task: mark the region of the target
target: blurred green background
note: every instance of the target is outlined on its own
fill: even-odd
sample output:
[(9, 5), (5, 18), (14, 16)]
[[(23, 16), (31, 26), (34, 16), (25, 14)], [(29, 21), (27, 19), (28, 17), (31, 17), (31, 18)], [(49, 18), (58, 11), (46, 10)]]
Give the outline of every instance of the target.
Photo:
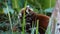
[[(44, 14), (49, 16), (51, 16), (52, 11), (56, 3), (56, 0), (0, 0), (0, 29), (2, 29), (1, 27), (3, 27), (4, 28), (4, 30), (7, 30), (10, 27), (10, 28), (15, 25), (16, 23), (19, 23), (20, 24), (19, 20), (18, 20), (18, 13), (20, 12), (21, 9), (25, 7), (26, 4), (26, 6), (29, 5), (34, 10), (34, 12), (40, 13), (39, 14)], [(11, 31), (9, 31), (9, 32), (8, 31), (1, 34), (8, 34), (8, 33), (11, 33)], [(10, 24), (10, 26), (9, 25), (6, 27), (6, 25), (7, 23)], [(16, 32), (13, 33), (16, 34)], [(32, 31), (32, 33), (34, 32)], [(35, 30), (33, 29), (33, 30)], [(3, 24), (3, 25), (2, 24)], [(24, 28), (23, 28), (24, 29)], [(7, 32), (8, 32), (8, 33)]]
[[(2, 12), (3, 14), (5, 10), (2, 8), (7, 8), (7, 6), (10, 8), (12, 9), (10, 10), (15, 10), (19, 11), (20, 9), (24, 7), (25, 3), (25, 1), (27, 1), (27, 5), (31, 6), (34, 10), (36, 10), (40, 12), (41, 12), (41, 10), (41, 9), (46, 11), (49, 12), (51, 10), (53, 10), (51, 9), (55, 6), (56, 0), (0, 0), (0, 15)], [(6, 4), (7, 2), (7, 5)], [(46, 9), (47, 10), (45, 10), (45, 9)], [(42, 10), (42, 12), (43, 12), (43, 11)], [(40, 11), (39, 11), (39, 10), (40, 10)]]

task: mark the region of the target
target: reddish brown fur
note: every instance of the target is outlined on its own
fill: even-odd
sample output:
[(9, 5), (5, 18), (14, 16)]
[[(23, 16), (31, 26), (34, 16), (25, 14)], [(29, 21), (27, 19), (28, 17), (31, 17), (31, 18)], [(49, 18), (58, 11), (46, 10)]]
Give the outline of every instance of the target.
[[(31, 16), (33, 17), (33, 21), (34, 21), (36, 20), (34, 19), (39, 20), (39, 28), (40, 34), (44, 34), (47, 28), (49, 21), (49, 16), (44, 15), (35, 13), (36, 12), (31, 11), (29, 12), (34, 15)], [(22, 12), (23, 12), (23, 11), (22, 10)]]
[[(44, 34), (47, 28), (49, 21), (49, 16), (44, 15), (35, 13), (34, 11), (29, 11), (31, 15), (32, 13), (33, 20), (35, 23), (35, 20), (39, 20), (39, 28), (40, 34)], [(21, 13), (24, 14), (25, 9), (24, 11), (23, 9)]]
[(49, 17), (44, 15), (38, 14), (37, 15), (37, 20), (39, 20), (39, 30), (40, 34), (45, 34), (45, 32), (47, 28), (49, 21)]
[(44, 15), (40, 14), (37, 14), (33, 12), (32, 11), (33, 15), (33, 19), (39, 20), (39, 30), (40, 34), (45, 34), (45, 32), (47, 28), (49, 21), (49, 16)]
[(37, 16), (37, 20), (38, 19), (40, 24), (38, 24), (45, 28), (47, 28), (49, 20), (49, 17), (44, 15), (38, 14)]

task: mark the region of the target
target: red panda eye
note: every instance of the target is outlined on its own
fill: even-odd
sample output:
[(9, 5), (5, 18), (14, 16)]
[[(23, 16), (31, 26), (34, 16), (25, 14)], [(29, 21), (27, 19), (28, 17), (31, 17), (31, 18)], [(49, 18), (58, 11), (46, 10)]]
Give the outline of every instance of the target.
[(27, 11), (32, 11), (30, 9)]

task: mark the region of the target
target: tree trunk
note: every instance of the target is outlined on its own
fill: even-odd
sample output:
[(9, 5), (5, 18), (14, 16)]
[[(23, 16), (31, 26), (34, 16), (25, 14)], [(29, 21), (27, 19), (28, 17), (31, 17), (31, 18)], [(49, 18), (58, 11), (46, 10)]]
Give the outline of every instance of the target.
[(45, 34), (60, 34), (60, 0), (56, 0), (56, 4), (54, 9), (52, 13), (52, 15), (50, 19), (49, 24), (47, 30)]

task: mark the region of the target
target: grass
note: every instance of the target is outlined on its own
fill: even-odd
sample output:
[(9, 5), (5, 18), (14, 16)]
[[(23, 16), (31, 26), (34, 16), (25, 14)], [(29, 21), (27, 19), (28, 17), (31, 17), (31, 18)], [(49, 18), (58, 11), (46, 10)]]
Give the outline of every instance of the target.
[(38, 34), (38, 32), (39, 20), (37, 20), (37, 24), (35, 25), (37, 25), (36, 30), (36, 34)]
[[(23, 21), (22, 30), (22, 34), (25, 34), (25, 27), (26, 23), (25, 18), (25, 11), (24, 12), (23, 17)], [(27, 4), (27, 0), (25, 3), (25, 9), (26, 9)]]
[(7, 7), (9, 19), (10, 24), (12, 33), (13, 34), (12, 25), (12, 23), (9, 11), (8, 6)]
[[(25, 16), (25, 11), (24, 11), (22, 23), (22, 33), (17, 31), (18, 32), (13, 32), (12, 28), (13, 30), (13, 26), (12, 21), (11, 19), (12, 19), (10, 13), (9, 12), (8, 5), (5, 7), (7, 7), (9, 20), (11, 29), (12, 30), (7, 32), (9, 33), (5, 32), (4, 33), (5, 34), (21, 34), (19, 33), (24, 34), (26, 34), (25, 28), (26, 26), (25, 27), (26, 23), (25, 18), (26, 14)], [(42, 9), (41, 4), (38, 3), (37, 0), (35, 0), (37, 5), (38, 5), (41, 10), (40, 13), (43, 14), (43, 13)], [(36, 34), (40, 33), (38, 31), (39, 20), (37, 20), (36, 29)], [(34, 34), (34, 25), (32, 24), (31, 34)], [(16, 0), (15, 1), (15, 5), (16, 7), (14, 8), (18, 9), (18, 6)], [(51, 29), (50, 28), (52, 27), (48, 27), (48, 31), (46, 31), (46, 34), (48, 34), (48, 33)], [(28, 3), (27, 2), (27, 0), (25, 1), (25, 5), (24, 7), (25, 9)], [(37, 9), (36, 11), (39, 13)], [(19, 23), (21, 24), (20, 21)], [(46, 15), (46, 12), (45, 13)], [(15, 20), (15, 19), (14, 18), (14, 20)], [(18, 22), (18, 21), (17, 20), (17, 22)], [(32, 30), (33, 30), (33, 31), (32, 32)], [(3, 33), (2, 33), (2, 34), (3, 34)]]

